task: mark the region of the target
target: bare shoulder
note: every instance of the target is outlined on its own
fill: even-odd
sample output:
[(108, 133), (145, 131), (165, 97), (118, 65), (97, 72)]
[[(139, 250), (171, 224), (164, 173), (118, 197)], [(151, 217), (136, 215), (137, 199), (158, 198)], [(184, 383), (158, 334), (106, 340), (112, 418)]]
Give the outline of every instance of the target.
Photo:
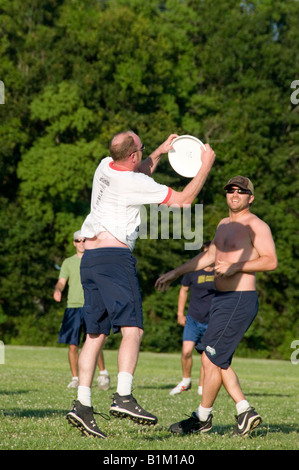
[(228, 217), (226, 217), (222, 219), (218, 224), (217, 229), (223, 225), (225, 225), (229, 223), (230, 222), (230, 218)]
[(269, 225), (260, 218), (254, 214), (250, 213), (249, 214), (248, 219), (248, 223), (251, 227), (252, 229), (259, 230), (270, 230), (270, 229)]

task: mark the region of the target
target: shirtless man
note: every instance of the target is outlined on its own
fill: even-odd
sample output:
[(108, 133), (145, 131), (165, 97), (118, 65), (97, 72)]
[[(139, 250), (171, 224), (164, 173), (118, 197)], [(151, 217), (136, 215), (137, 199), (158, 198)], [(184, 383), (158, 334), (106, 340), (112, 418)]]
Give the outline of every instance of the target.
[(258, 312), (258, 301), (255, 282), (255, 272), (275, 270), (277, 266), (277, 260), (274, 243), (269, 226), (249, 211), (254, 198), (254, 187), (247, 177), (237, 176), (229, 180), (225, 186), (227, 203), (229, 210), (229, 217), (223, 219), (218, 225), (215, 236), (207, 252), (202, 253), (179, 267), (161, 276), (156, 282), (158, 289), (162, 291), (167, 290), (171, 282), (187, 272), (202, 269), (215, 263), (215, 281), (216, 293), (211, 306), (209, 324), (203, 340), (205, 350), (202, 356), (202, 361), (204, 369), (204, 377), (202, 401), (197, 411), (192, 413), (190, 418), (171, 425), (170, 430), (174, 433), (182, 434), (198, 432), (208, 432), (212, 427), (212, 408), (222, 383), (235, 403), (237, 411), (237, 423), (235, 434), (244, 436), (261, 423), (261, 418), (246, 400), (237, 377), (230, 364), (236, 348)]

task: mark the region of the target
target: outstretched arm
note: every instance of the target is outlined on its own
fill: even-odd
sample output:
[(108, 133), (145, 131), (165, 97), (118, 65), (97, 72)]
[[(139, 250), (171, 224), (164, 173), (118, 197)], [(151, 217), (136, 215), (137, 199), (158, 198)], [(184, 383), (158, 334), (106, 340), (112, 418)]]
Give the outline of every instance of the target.
[(155, 284), (159, 291), (166, 291), (169, 287), (171, 283), (184, 274), (194, 271), (198, 270), (203, 269), (211, 265), (215, 262), (216, 247), (212, 242), (208, 250), (201, 253), (185, 263), (161, 276), (157, 280)]

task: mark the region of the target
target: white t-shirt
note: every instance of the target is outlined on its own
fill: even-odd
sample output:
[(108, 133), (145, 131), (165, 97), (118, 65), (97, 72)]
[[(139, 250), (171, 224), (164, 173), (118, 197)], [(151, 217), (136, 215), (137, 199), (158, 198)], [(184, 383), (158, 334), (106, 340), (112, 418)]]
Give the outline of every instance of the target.
[(81, 229), (81, 236), (91, 238), (97, 235), (101, 232), (107, 231), (123, 243), (133, 250), (138, 233), (138, 227), (141, 223), (140, 214), (141, 205), (157, 203), (157, 204), (166, 203), (171, 194), (171, 189), (167, 186), (156, 183), (152, 178), (142, 173), (118, 170), (113, 167), (113, 159), (110, 157), (105, 157), (100, 163), (95, 172), (93, 182), (91, 201), (91, 210), (84, 222)]

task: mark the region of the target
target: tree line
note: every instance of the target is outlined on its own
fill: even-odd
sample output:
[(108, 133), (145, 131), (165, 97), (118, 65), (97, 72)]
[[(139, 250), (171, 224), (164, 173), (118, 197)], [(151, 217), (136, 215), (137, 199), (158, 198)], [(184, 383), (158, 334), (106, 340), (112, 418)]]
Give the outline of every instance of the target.
[[(260, 301), (259, 315), (239, 347), (240, 354), (289, 358), (291, 340), (298, 338), (298, 183), (297, 160), (299, 144), (298, 107), (290, 97), (294, 91), (290, 86), (299, 76), (298, 2), (294, 0), (275, 1), (271, 0), (234, 1), (148, 0), (3, 0), (0, 7), (0, 79), (5, 87), (4, 104), (0, 105), (1, 238), (0, 339), (6, 344), (56, 344), (64, 306), (55, 304), (52, 296), (60, 265), (65, 257), (73, 254), (72, 233), (80, 227), (89, 210), (93, 174), (102, 157), (107, 156), (109, 140), (116, 132), (132, 129), (141, 136), (148, 154), (172, 133), (191, 134), (211, 144), (217, 155), (213, 169), (195, 203), (203, 205), (203, 239), (212, 239), (219, 220), (228, 214), (222, 186), (235, 174), (247, 175), (255, 184), (255, 200), (251, 210), (269, 224), (276, 244), (279, 266), (275, 272), (257, 274), (257, 285)], [(175, 323), (179, 282), (163, 295), (153, 288), (157, 276), (198, 253), (184, 248), (184, 240), (172, 237), (170, 232), (170, 239), (139, 238), (134, 251), (144, 304), (145, 331), (142, 348), (157, 351), (180, 351), (182, 329)], [(155, 180), (179, 190), (187, 183), (172, 170), (165, 155), (154, 176)], [(113, 348), (119, 339), (112, 335), (106, 346)]]

